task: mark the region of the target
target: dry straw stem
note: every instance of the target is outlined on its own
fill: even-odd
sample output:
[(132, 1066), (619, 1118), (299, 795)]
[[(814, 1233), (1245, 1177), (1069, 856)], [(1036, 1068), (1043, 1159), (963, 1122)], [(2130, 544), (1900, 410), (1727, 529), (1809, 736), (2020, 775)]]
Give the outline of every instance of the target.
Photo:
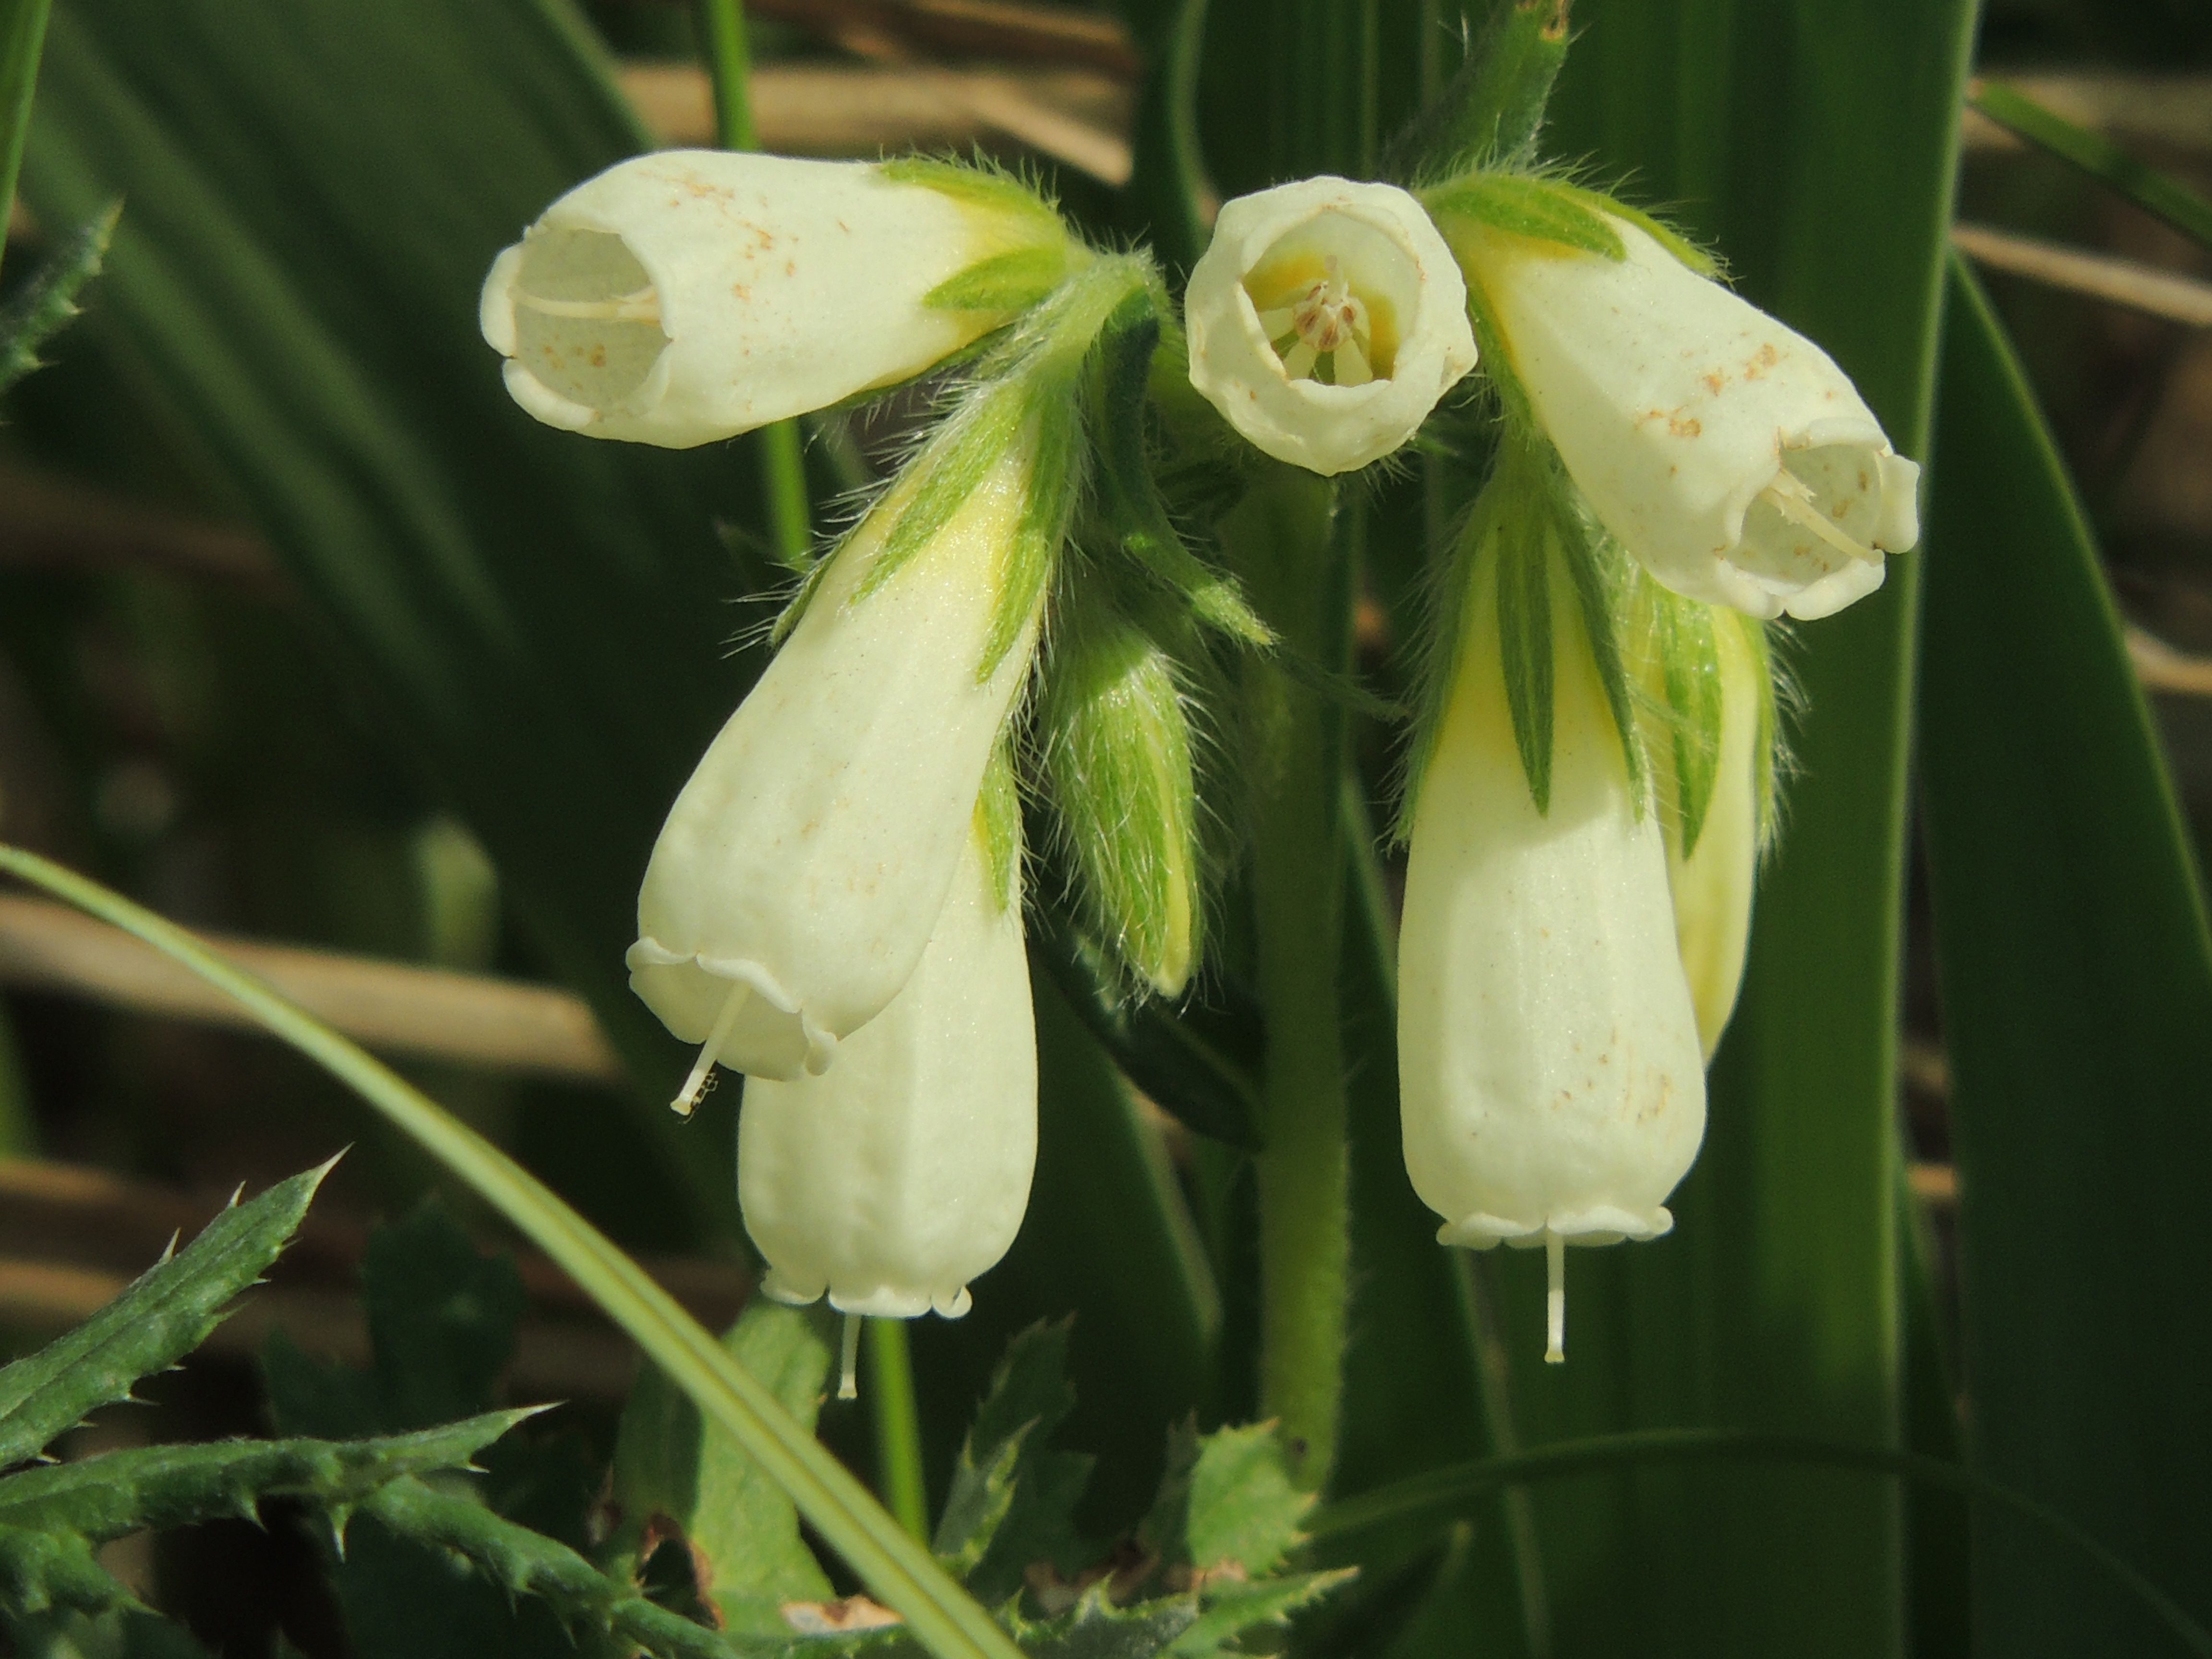
[(2136, 261), (2070, 247), (1978, 224), (1960, 223), (1953, 228), (1952, 240), (1959, 249), (1982, 267), (2021, 276), (2044, 285), (2118, 305), (2191, 328), (2212, 327), (2212, 282), (2142, 264)]

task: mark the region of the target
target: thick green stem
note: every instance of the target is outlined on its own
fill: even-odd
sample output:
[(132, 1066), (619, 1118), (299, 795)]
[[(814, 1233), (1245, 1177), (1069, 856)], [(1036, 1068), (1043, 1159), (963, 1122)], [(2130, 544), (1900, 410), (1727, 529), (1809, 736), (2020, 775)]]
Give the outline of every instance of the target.
[(877, 1458), (878, 1493), (885, 1506), (909, 1534), (926, 1545), (930, 1538), (917, 1404), (908, 1345), (907, 1321), (875, 1317), (867, 1322), (869, 1370), (866, 1387), (873, 1422)]
[[(1340, 779), (1344, 759), (1344, 714), (1332, 702), (1273, 662), (1255, 659), (1248, 674), (1249, 751), (1254, 794), (1252, 845), (1259, 981), (1268, 1021), (1263, 1152), (1259, 1162), (1262, 1310), (1261, 1408), (1279, 1422), (1295, 1480), (1310, 1490), (1324, 1486), (1334, 1459), (1346, 1340), (1348, 1256), (1346, 1103), (1337, 976), (1342, 919)], [(1221, 528), (1262, 614), (1290, 650), (1332, 670), (1346, 664), (1349, 647), (1352, 512), (1339, 517), (1334, 486), (1286, 467), (1266, 476)]]
[[(753, 151), (760, 146), (750, 106), (750, 56), (742, 0), (698, 0), (697, 23), (701, 47), (714, 90), (718, 141), (724, 149)], [(773, 551), (787, 568), (804, 569), (811, 549), (811, 524), (800, 433), (796, 421), (783, 421), (760, 429), (755, 441)]]

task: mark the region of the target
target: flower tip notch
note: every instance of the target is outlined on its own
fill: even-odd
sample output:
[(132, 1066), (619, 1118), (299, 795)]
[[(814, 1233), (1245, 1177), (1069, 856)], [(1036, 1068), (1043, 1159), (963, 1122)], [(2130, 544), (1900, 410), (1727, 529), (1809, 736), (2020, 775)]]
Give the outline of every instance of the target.
[(1191, 383), (1240, 433), (1268, 455), (1328, 477), (1381, 459), (1411, 438), (1440, 398), (1475, 366), (1477, 350), (1467, 315), (1465, 285), (1450, 252), (1419, 202), (1401, 188), (1322, 176), (1241, 197), (1222, 207), (1211, 244), (1193, 270), (1185, 300)]

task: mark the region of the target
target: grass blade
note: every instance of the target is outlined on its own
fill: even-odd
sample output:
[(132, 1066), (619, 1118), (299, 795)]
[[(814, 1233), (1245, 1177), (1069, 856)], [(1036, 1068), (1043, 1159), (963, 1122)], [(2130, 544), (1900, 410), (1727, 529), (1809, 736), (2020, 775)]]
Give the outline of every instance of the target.
[(2014, 89), (1998, 82), (1982, 81), (1972, 87), (1968, 102), (1980, 113), (2094, 177), (2208, 249), (2212, 249), (2212, 204), (2183, 182), (2136, 158), (2113, 143), (2068, 120)]

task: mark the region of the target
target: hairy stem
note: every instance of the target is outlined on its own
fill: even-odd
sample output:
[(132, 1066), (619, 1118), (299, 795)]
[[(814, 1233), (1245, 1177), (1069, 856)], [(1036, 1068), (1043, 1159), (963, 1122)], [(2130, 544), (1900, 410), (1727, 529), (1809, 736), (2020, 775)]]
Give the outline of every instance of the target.
[[(1248, 751), (1252, 791), (1252, 850), (1259, 981), (1267, 1018), (1263, 1152), (1259, 1164), (1262, 1322), (1261, 1412), (1279, 1420), (1295, 1480), (1310, 1490), (1325, 1485), (1335, 1453), (1345, 1343), (1348, 1264), (1346, 1104), (1337, 977), (1342, 919), (1340, 780), (1344, 760), (1344, 717), (1339, 707), (1275, 662), (1254, 659), (1247, 674)], [(1347, 661), (1350, 634), (1350, 580), (1358, 520), (1326, 481), (1285, 468), (1267, 474), (1221, 528), (1263, 616), (1291, 651), (1333, 671)]]

